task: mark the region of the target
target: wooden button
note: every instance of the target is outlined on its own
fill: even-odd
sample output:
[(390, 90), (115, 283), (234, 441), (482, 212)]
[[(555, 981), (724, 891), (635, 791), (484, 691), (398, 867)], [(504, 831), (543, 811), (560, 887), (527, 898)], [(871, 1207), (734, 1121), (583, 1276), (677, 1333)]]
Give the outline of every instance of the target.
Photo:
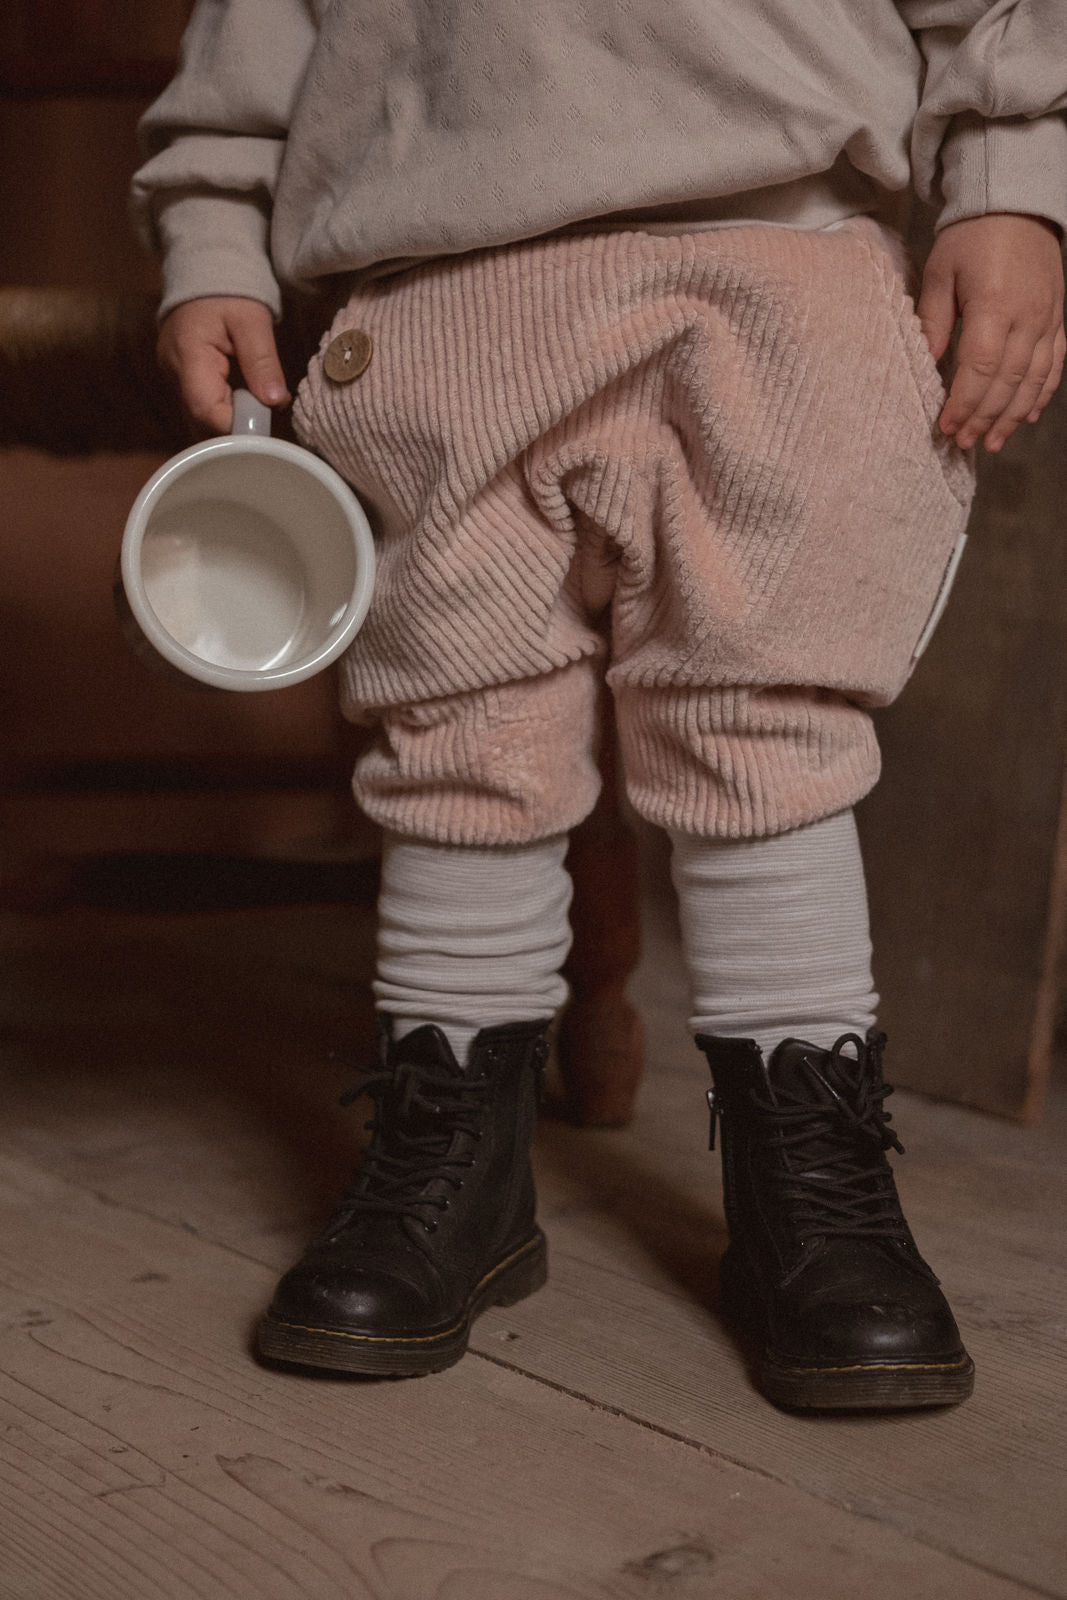
[(325, 373), (332, 381), (343, 384), (352, 381), (364, 372), (370, 361), (373, 347), (371, 337), (361, 329), (351, 329), (340, 334), (331, 342), (326, 351), (323, 364)]

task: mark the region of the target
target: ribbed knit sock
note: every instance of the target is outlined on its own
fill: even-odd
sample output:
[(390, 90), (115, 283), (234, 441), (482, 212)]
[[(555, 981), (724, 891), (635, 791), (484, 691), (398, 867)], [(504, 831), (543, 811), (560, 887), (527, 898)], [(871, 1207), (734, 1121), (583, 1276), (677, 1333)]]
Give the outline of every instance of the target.
[(487, 848), (459, 847), (418, 842), (387, 834), (384, 841), (379, 906), (378, 968), (373, 988), (378, 1007), (394, 1016), (397, 1038), (428, 1021), (442, 1027), (460, 1064), (464, 1063), (470, 1042), (482, 1027), (505, 1022), (550, 1019), (566, 997), (566, 984), (559, 974), (570, 945), (569, 907), (572, 887), (564, 863), (568, 837), (562, 835), (528, 845)]
[(692, 996), (691, 1031), (756, 1039), (766, 1057), (785, 1036), (798, 1037), (825, 1050), (847, 1031), (863, 1035), (873, 1023), (878, 999), (873, 986), (866, 888), (853, 813), (849, 811), (773, 837), (726, 841), (672, 833), (672, 876), (676, 887)]

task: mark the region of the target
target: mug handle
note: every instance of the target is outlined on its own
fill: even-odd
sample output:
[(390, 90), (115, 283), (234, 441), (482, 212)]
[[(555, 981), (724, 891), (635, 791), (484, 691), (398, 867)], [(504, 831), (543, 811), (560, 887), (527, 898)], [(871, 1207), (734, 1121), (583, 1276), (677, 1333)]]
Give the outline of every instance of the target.
[(238, 389), (234, 392), (233, 415), (231, 435), (271, 437), (271, 409), (259, 401), (247, 389)]

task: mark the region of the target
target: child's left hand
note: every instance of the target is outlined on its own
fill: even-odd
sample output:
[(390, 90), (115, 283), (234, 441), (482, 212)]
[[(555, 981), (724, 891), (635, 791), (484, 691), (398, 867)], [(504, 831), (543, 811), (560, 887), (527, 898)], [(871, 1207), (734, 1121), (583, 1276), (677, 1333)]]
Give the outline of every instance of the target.
[(965, 449), (984, 436), (986, 450), (997, 451), (1022, 420), (1035, 422), (1059, 384), (1065, 356), (1063, 263), (1056, 229), (1042, 218), (1014, 213), (993, 213), (949, 224), (938, 234), (926, 265), (917, 310), (932, 353), (938, 361), (947, 347), (958, 316), (962, 320), (955, 375), (938, 424)]

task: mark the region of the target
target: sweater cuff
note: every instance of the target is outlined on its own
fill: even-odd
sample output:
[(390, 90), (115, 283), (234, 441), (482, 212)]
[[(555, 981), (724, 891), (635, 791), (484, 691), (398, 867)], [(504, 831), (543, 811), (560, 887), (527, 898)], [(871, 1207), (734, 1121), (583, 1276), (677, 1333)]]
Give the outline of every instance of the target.
[(244, 296), (266, 304), (277, 322), (282, 312), (281, 291), (271, 266), (269, 250), (269, 218), (263, 207), (253, 198), (245, 196), (192, 193), (185, 191), (157, 198), (152, 208), (156, 246), (163, 254), (163, 293), (158, 315), (161, 320), (179, 303), (206, 296)]
[(998, 211), (1043, 216), (1067, 233), (1067, 120), (1061, 112), (1034, 118), (987, 119), (969, 111), (954, 117), (941, 149), (941, 189), (944, 203), (936, 224), (937, 230), (965, 218)]

